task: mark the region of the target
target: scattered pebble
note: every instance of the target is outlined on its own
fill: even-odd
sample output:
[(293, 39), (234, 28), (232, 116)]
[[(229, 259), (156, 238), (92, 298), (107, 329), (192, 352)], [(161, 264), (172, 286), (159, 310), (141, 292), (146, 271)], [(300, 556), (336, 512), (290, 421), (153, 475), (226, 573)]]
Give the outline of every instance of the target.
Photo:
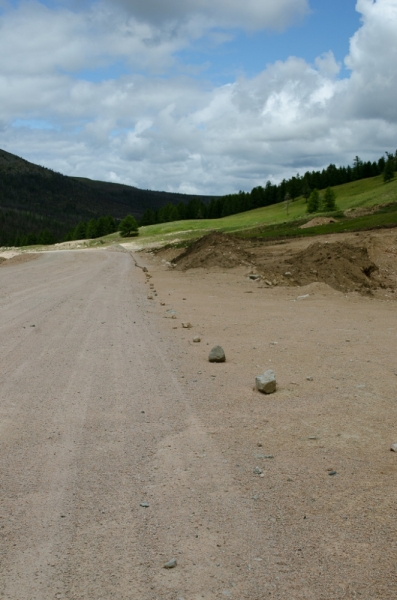
[(305, 378), (307, 379), (305, 380), (309, 381), (313, 381), (313, 377), (311, 376)]
[(140, 505), (140, 506), (144, 508), (148, 508), (149, 506), (149, 504), (145, 502), (141, 502)]
[(182, 322), (182, 327), (185, 328), (189, 329), (192, 328), (192, 324), (189, 322)]
[(195, 343), (199, 343), (201, 342), (201, 338), (200, 336), (196, 336), (193, 338), (193, 342)]
[(330, 476), (333, 476), (337, 474), (337, 472), (335, 471), (331, 471), (327, 474)]
[(253, 471), (253, 473), (257, 475), (261, 475), (262, 474), (262, 470), (258, 467), (255, 467)]
[(172, 569), (176, 567), (177, 565), (177, 560), (175, 559), (173, 559), (164, 564), (163, 568), (168, 569)]
[(397, 444), (393, 444), (391, 447), (391, 451), (396, 452), (397, 452)]
[(147, 299), (150, 300), (154, 299), (153, 298), (153, 295), (149, 294), (148, 296), (147, 294)]

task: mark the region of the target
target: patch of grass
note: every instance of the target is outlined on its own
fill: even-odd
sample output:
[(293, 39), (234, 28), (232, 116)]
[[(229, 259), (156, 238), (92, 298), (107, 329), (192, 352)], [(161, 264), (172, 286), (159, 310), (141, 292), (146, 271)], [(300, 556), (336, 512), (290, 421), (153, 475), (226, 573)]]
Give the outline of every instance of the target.
[(348, 219), (346, 218), (336, 223), (320, 225), (308, 228), (300, 229), (301, 222), (292, 223), (259, 228), (255, 231), (252, 230), (245, 235), (242, 232), (242, 237), (255, 237), (268, 239), (272, 239), (292, 237), (302, 237), (338, 233), (397, 227), (397, 211), (395, 207), (393, 212), (386, 211), (380, 211), (374, 214)]

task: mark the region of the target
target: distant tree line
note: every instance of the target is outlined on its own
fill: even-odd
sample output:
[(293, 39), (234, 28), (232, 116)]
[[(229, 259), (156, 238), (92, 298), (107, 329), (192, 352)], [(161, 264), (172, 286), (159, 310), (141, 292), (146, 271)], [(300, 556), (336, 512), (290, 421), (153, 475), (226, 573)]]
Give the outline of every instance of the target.
[(92, 219), (86, 222), (82, 221), (69, 231), (64, 238), (64, 241), (68, 241), (88, 239), (94, 239), (116, 232), (118, 227), (117, 222), (112, 216), (103, 216), (97, 219)]
[(65, 234), (65, 226), (57, 221), (28, 211), (23, 211), (12, 209), (0, 209), (0, 246), (22, 246), (38, 244), (51, 244), (62, 239)]
[(99, 238), (108, 235), (117, 231), (124, 237), (134, 236), (138, 234), (138, 223), (133, 215), (127, 215), (123, 220), (116, 220), (111, 216), (103, 216), (97, 219), (92, 219), (87, 222), (81, 222), (66, 234), (64, 241), (68, 241)]
[[(321, 171), (306, 172), (302, 177), (299, 173), (288, 180), (284, 179), (280, 184), (272, 184), (269, 180), (264, 187), (258, 185), (249, 192), (240, 192), (212, 199), (206, 204), (199, 200), (191, 200), (186, 204), (180, 203), (176, 205), (171, 203), (167, 204), (156, 211), (152, 209), (146, 210), (140, 221), (141, 226), (178, 220), (193, 219), (210, 219), (224, 217), (242, 212), (283, 202), (287, 199), (292, 201), (301, 196), (308, 200), (314, 190), (323, 190), (339, 185), (384, 174), (384, 182), (392, 180), (397, 169), (397, 150), (395, 155), (388, 153), (375, 162), (364, 162), (356, 155), (352, 166), (342, 167), (336, 167), (333, 163)], [(320, 208), (321, 202), (319, 197), (318, 204)]]

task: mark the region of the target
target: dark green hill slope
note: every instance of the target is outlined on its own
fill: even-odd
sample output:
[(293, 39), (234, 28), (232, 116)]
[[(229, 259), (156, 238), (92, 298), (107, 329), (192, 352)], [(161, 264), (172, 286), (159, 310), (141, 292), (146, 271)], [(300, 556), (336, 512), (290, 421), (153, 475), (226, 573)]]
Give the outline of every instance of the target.
[[(130, 213), (139, 219), (148, 208), (157, 209), (169, 203), (187, 202), (196, 196), (144, 190), (129, 186), (66, 176), (27, 161), (0, 149), (0, 245), (12, 245), (16, 235), (25, 235), (30, 232), (36, 233), (47, 228), (57, 240), (62, 239), (66, 232), (80, 221), (85, 221), (105, 215), (110, 215), (117, 219), (121, 219)], [(205, 202), (211, 198), (199, 197)]]

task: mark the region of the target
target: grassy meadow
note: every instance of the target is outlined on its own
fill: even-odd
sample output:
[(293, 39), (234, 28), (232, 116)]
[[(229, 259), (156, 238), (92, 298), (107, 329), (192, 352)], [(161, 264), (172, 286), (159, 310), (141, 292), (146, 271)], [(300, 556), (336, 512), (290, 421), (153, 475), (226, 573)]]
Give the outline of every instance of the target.
[[(214, 230), (231, 233), (235, 232), (246, 237), (258, 237), (271, 238), (322, 234), (345, 231), (351, 231), (397, 225), (397, 179), (384, 185), (382, 175), (334, 187), (338, 211), (334, 213), (321, 213), (307, 214), (307, 202), (302, 196), (286, 206), (285, 202), (218, 219), (186, 220), (140, 227), (139, 244), (144, 245), (154, 243), (174, 243), (194, 239)], [(316, 216), (332, 216), (337, 219), (337, 223), (304, 229), (298, 228)], [(372, 215), (354, 217), (354, 209), (372, 207), (396, 202), (396, 205), (381, 210)], [(345, 217), (342, 213), (353, 208), (351, 216)]]

